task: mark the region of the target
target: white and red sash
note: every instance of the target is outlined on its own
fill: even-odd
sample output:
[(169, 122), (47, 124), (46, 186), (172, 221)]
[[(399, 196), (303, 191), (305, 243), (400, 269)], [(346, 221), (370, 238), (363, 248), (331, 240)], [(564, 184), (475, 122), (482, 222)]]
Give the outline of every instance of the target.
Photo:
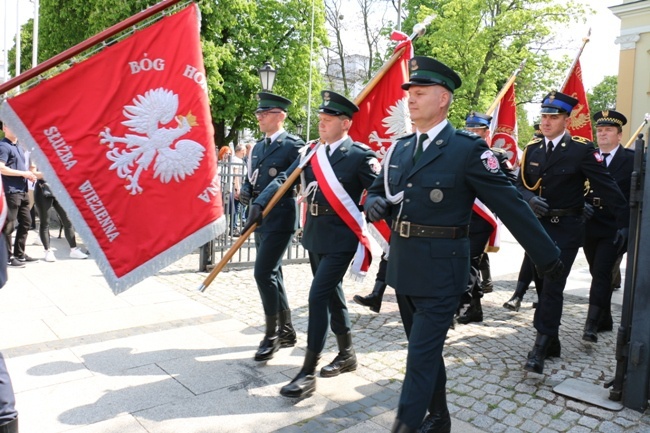
[(371, 246), (366, 223), (365, 218), (355, 202), (345, 190), (338, 180), (333, 170), (326, 154), (325, 146), (320, 146), (312, 160), (312, 168), (320, 189), (330, 205), (334, 209), (337, 214), (355, 234), (359, 240), (359, 245), (354, 257), (351, 269), (351, 277), (359, 281), (365, 277), (371, 262)]
[(477, 198), (476, 198), (474, 202), (472, 210), (489, 223), (494, 228), (490, 236), (486, 250), (488, 252), (497, 252), (500, 247), (500, 234), (501, 222), (489, 208)]

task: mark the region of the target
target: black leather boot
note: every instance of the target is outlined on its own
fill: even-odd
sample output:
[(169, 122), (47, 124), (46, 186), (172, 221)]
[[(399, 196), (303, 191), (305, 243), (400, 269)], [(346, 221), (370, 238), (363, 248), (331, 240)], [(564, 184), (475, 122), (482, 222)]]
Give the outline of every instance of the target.
[(528, 288), (527, 284), (523, 282), (518, 281), (515, 291), (510, 299), (503, 304), (503, 307), (512, 311), (518, 312), (520, 308), (523, 297)]
[(551, 337), (551, 340), (548, 346), (546, 354), (546, 359), (553, 357), (560, 357), (561, 355), (561, 346), (559, 338), (556, 335), (555, 337)]
[(484, 293), (488, 293), (493, 292), (493, 284), (491, 276), (491, 272), (489, 259), (487, 253), (484, 253), (479, 264), (479, 268), (481, 276), (482, 281), (481, 285), (481, 289)]
[(482, 309), (481, 302), (480, 298), (471, 298), (470, 305), (464, 313), (463, 315), (457, 318), (457, 322), (461, 324), (468, 324), (474, 322), (483, 322), (483, 314)]
[(280, 311), (278, 316), (279, 318), (278, 329), (279, 343), (281, 348), (291, 347), (295, 346), (297, 340), (296, 333), (292, 325), (291, 318), (291, 310), (283, 310), (285, 311)]
[(601, 312), (601, 308), (597, 306), (590, 304), (588, 310), (587, 317), (584, 328), (582, 339), (589, 342), (594, 342), (594, 343), (598, 341), (597, 331), (598, 327), (598, 321)]
[(277, 316), (265, 316), (266, 322), (266, 329), (264, 338), (260, 343), (259, 347), (254, 357), (255, 361), (265, 361), (271, 359), (275, 352), (279, 351), (280, 345), (279, 338), (277, 332)]
[(378, 313), (380, 312), (381, 305), (382, 303), (383, 295), (387, 286), (385, 282), (377, 280), (375, 283), (372, 293), (366, 296), (355, 295), (353, 298), (353, 301), (365, 307), (369, 307), (371, 311)]
[(446, 390), (434, 392), (433, 399), (429, 406), (429, 413), (425, 418), (421, 426), (418, 431), (418, 433), (451, 433), (451, 420), (446, 401)]
[(411, 428), (398, 419), (395, 419), (395, 421), (392, 427), (391, 432), (392, 433), (417, 433), (416, 430)]
[(297, 376), (288, 384), (282, 387), (280, 393), (282, 396), (294, 398), (301, 398), (310, 396), (315, 391), (316, 387), (315, 368), (316, 370), (320, 355), (308, 349), (305, 356), (303, 366)]
[(10, 421), (4, 424), (0, 425), (0, 433), (18, 433), (18, 420), (17, 418), (15, 419)]
[(533, 350), (528, 355), (528, 359), (524, 367), (525, 370), (541, 374), (543, 374), (544, 366), (544, 362), (549, 344), (550, 344), (552, 337), (538, 332)]
[(597, 332), (609, 331), (613, 331), (613, 320), (611, 312), (611, 304), (610, 307), (601, 309), (601, 312), (598, 321)]
[(348, 333), (343, 335), (336, 335), (337, 344), (339, 349), (339, 353), (331, 363), (323, 367), (320, 372), (321, 377), (335, 377), (342, 373), (353, 371), (357, 369), (357, 360), (355, 352), (352, 346), (351, 333)]

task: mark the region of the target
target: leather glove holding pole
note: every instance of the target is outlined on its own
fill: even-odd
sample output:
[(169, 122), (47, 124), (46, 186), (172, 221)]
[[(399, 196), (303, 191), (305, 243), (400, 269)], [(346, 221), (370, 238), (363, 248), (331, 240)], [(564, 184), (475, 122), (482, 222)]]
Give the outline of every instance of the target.
[(389, 203), (384, 197), (376, 196), (366, 200), (364, 204), (364, 209), (368, 218), (372, 222), (376, 222), (388, 216), (389, 210)]
[(246, 223), (242, 229), (245, 233), (249, 229), (254, 225), (256, 227), (261, 225), (263, 221), (263, 211), (262, 207), (258, 204), (252, 204), (249, 208), (249, 214)]
[(540, 218), (544, 217), (548, 212), (549, 206), (545, 199), (541, 197), (533, 196), (528, 202), (532, 210), (537, 217)]
[[(242, 234), (225, 254), (219, 263), (215, 266), (199, 288), (202, 293), (207, 287), (216, 277), (255, 230), (258, 224), (250, 215), (249, 219)], [(261, 217), (255, 217), (260, 221), (270, 213), (273, 208), (293, 185), (296, 181), (317, 150), (323, 144), (318, 142), (309, 153), (301, 162), (295, 170), (289, 175), (284, 183), (280, 186), (261, 213)], [(256, 207), (261, 210), (261, 206), (253, 204), (251, 210)]]
[(623, 254), (627, 249), (627, 246), (629, 234), (629, 229), (627, 227), (618, 229), (614, 238), (613, 243), (616, 247), (619, 255)]

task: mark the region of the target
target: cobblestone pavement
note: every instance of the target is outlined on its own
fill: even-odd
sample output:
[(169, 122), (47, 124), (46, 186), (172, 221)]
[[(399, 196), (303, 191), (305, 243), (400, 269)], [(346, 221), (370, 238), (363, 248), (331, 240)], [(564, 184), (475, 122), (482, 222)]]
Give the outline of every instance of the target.
[[(525, 372), (522, 367), (534, 340), (533, 315), (530, 299), (526, 299), (518, 313), (510, 312), (501, 306), (513, 293), (516, 274), (497, 275), (494, 291), (483, 298), (484, 320), (481, 324), (457, 325), (455, 330), (450, 330), (444, 355), (447, 368), (449, 405), (452, 417), (485, 432), (575, 433), (592, 432), (614, 433), (623, 432), (650, 432), (650, 413), (643, 414), (632, 410), (609, 411), (555, 394), (551, 389), (568, 377), (600, 385), (613, 377), (615, 366), (614, 354), (615, 332), (600, 333), (598, 344), (587, 344), (581, 338), (587, 307), (586, 298), (566, 294), (560, 338), (562, 345), (562, 357), (547, 360), (544, 376)], [(370, 276), (363, 284), (345, 281), (344, 285), (353, 326), (353, 341), (360, 365), (355, 374), (379, 386), (380, 391), (369, 394), (364, 398), (280, 430), (284, 433), (295, 432), (364, 432), (363, 422), (379, 415), (394, 416), (405, 368), (406, 342), (393, 290), (388, 289), (380, 314), (375, 314), (351, 301), (353, 294), (365, 294), (371, 291), (374, 281)], [(222, 272), (204, 293), (196, 291), (207, 274), (196, 272), (199, 256), (193, 253), (159, 273), (156, 278), (183, 294), (263, 331), (263, 316), (251, 269)], [(284, 265), (284, 274), (295, 326), (298, 332), (298, 349), (306, 346), (307, 311), (307, 295), (311, 277), (308, 264)], [(328, 360), (336, 355), (335, 341), (330, 334), (322, 360)], [(574, 266), (574, 272), (587, 265), (580, 257)], [(620, 320), (620, 307), (613, 306), (614, 321)], [(372, 268), (368, 275), (373, 276), (377, 268)]]

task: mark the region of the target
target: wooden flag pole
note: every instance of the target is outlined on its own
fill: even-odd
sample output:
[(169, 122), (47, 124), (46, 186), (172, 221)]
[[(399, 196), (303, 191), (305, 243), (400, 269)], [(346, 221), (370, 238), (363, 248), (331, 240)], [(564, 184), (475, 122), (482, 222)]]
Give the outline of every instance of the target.
[(140, 22), (184, 0), (164, 0), (125, 20), (70, 48), (42, 63), (28, 70), (3, 84), (0, 84), (0, 95), (14, 88), (77, 55)]
[(646, 113), (644, 119), (642, 123), (638, 128), (631, 136), (629, 140), (625, 146), (625, 148), (629, 148), (636, 139), (637, 137), (641, 132), (643, 128), (650, 120), (650, 113)]
[[(315, 146), (299, 165), (288, 177), (282, 185), (278, 189), (262, 212), (262, 218), (265, 218), (288, 190), (292, 188), (295, 183), (309, 161), (315, 154), (321, 143), (317, 142)], [(211, 271), (199, 288), (199, 292), (204, 292), (216, 277), (225, 267), (230, 260), (243, 244), (253, 233), (259, 225), (255, 223), (250, 226), (237, 240), (224, 255), (220, 261)]]
[[(216, 277), (225, 267), (229, 261), (253, 232), (257, 229), (257, 224), (253, 224), (250, 228), (245, 231), (226, 253), (221, 260), (212, 270), (198, 289), (200, 292), (204, 292)], [(293, 185), (302, 171), (304, 167), (320, 145), (320, 142), (307, 156), (300, 165), (286, 180), (271, 199), (262, 214), (263, 218), (267, 216), (280, 199)], [(368, 83), (355, 99), (355, 103), (359, 103), (368, 95), (387, 72), (403, 54), (406, 47), (403, 48), (394, 53), (391, 57)], [(419, 23), (414, 26), (414, 32), (409, 38), (413, 40), (425, 33), (426, 27), (433, 19), (433, 15), (426, 17), (423, 23)]]
[(488, 109), (486, 113), (489, 117), (495, 111), (498, 105), (505, 94), (513, 84), (518, 74), (522, 70), (527, 60), (526, 57), (520, 64), (518, 68), (513, 72), (508, 80), (497, 95), (493, 103)]
[(583, 43), (569, 70), (561, 87), (560, 86), (560, 91), (563, 92), (569, 80), (586, 45), (589, 42), (591, 33), (591, 28), (590, 28), (586, 37), (584, 38), (583, 39)]

